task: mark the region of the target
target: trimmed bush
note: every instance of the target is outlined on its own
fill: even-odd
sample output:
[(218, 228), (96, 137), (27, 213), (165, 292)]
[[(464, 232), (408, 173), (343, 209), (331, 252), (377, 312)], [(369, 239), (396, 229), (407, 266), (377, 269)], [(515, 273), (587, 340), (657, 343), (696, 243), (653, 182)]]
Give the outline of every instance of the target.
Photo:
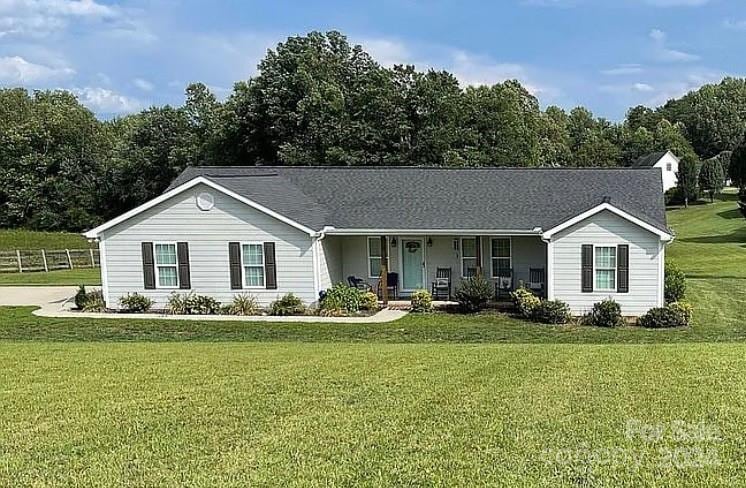
[(541, 301), (539, 297), (525, 287), (522, 286), (511, 293), (511, 297), (516, 308), (520, 315), (521, 315), (525, 318), (531, 318), (536, 308), (540, 305)]
[(74, 302), (77, 309), (83, 310), (88, 297), (85, 287), (86, 286), (80, 285), (78, 289), (74, 298)]
[(686, 292), (686, 275), (679, 269), (676, 266), (667, 264), (665, 268), (665, 279), (664, 294), (666, 303), (670, 303), (677, 302), (685, 298)]
[(175, 314), (186, 315), (190, 314), (207, 315), (218, 314), (221, 310), (220, 303), (211, 296), (203, 295), (197, 295), (192, 293), (184, 294), (173, 292), (169, 297), (167, 308), (171, 314)]
[(136, 293), (128, 294), (119, 298), (120, 305), (124, 311), (132, 313), (143, 313), (148, 311), (153, 306), (153, 301), (146, 296)]
[(476, 275), (462, 280), (457, 287), (455, 293), (455, 297), (464, 311), (469, 312), (476, 312), (482, 310), (486, 305), (489, 300), (493, 296), (494, 290), (492, 283), (486, 279), (481, 275)]
[(644, 315), (638, 319), (638, 325), (647, 328), (662, 328), (685, 327), (690, 325), (693, 314), (693, 309), (690, 304), (682, 303), (672, 303), (664, 307), (651, 309)]
[(82, 304), (81, 310), (85, 312), (106, 312), (106, 305), (104, 300), (102, 290), (97, 290), (95, 291), (86, 293), (86, 297)]
[(624, 321), (621, 314), (621, 308), (619, 304), (610, 298), (594, 304), (593, 308), (590, 313), (586, 318), (589, 325), (600, 327), (617, 327), (623, 325)]
[(338, 310), (349, 313), (357, 313), (360, 309), (361, 295), (361, 291), (356, 288), (351, 287), (343, 283), (337, 283), (330, 289), (326, 293), (320, 304), (322, 310)]
[(221, 309), (221, 313), (228, 315), (246, 316), (259, 315), (261, 311), (261, 308), (258, 303), (256, 297), (248, 294), (236, 294), (233, 298), (232, 302)]
[(360, 309), (368, 311), (377, 311), (379, 308), (378, 298), (375, 293), (371, 292), (363, 292), (360, 297)]
[(427, 290), (423, 289), (419, 289), (414, 291), (411, 295), (411, 311), (421, 313), (425, 312), (429, 312), (433, 309), (432, 300), (432, 295)]
[(557, 325), (564, 324), (570, 321), (571, 317), (569, 306), (564, 302), (557, 300), (543, 300), (534, 310), (532, 318), (538, 322)]
[(300, 299), (292, 293), (288, 293), (279, 299), (271, 303), (270, 308), (270, 315), (283, 316), (300, 315), (305, 312), (305, 307)]

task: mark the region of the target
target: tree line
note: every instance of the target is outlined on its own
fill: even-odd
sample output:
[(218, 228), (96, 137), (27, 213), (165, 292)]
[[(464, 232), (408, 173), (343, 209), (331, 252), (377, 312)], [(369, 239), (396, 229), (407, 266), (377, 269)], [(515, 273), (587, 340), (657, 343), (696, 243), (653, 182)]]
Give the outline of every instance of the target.
[(28, 91), (22, 88), (0, 89), (0, 226), (55, 230), (84, 230), (160, 194), (177, 174), (189, 165), (379, 165), (624, 167), (649, 152), (671, 149), (683, 160), (682, 168), (694, 168), (692, 191), (697, 191), (700, 160), (713, 159), (729, 165), (730, 155), (741, 143), (746, 125), (746, 80), (731, 78), (704, 87), (654, 109), (642, 106), (630, 108), (624, 121), (613, 123), (580, 106), (569, 111), (551, 105), (542, 111), (536, 98), (516, 80), (485, 86), (461, 86), (453, 74), (446, 71), (418, 71), (412, 66), (384, 67), (338, 32), (314, 32), (282, 41), (259, 64), (257, 76), (236, 83), (228, 99), (221, 101), (202, 83), (188, 85), (184, 106), (156, 106), (115, 120), (99, 120), (68, 91)]

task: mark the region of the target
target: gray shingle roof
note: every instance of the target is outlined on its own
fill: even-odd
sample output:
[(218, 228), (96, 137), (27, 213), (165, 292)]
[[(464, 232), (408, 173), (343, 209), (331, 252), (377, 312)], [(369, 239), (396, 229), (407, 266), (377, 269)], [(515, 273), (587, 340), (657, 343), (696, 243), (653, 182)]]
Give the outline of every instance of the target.
[(531, 230), (537, 227), (547, 230), (598, 205), (607, 197), (613, 205), (661, 230), (668, 232), (659, 171), (639, 171), (627, 169), (481, 168), (383, 167), (190, 167), (172, 182), (169, 190), (200, 175), (314, 230), (329, 226), (339, 229), (418, 229)]
[(667, 151), (660, 151), (658, 152), (651, 153), (637, 159), (630, 167), (639, 168), (652, 167), (664, 156), (669, 152)]

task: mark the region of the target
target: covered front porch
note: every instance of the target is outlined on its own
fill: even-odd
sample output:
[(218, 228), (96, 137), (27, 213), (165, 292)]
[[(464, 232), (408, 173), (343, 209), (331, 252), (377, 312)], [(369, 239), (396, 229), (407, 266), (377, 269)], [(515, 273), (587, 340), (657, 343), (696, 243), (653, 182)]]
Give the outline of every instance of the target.
[[(434, 298), (441, 301), (451, 301), (456, 288), (461, 280), (479, 273), (494, 283), (496, 298), (504, 298), (513, 290), (522, 284), (529, 286), (542, 295), (546, 295), (547, 283), (547, 246), (537, 234), (517, 235), (447, 235), (437, 234), (392, 233), (384, 235), (327, 235), (323, 241), (324, 256), (330, 273), (328, 285), (339, 282), (350, 283), (354, 280), (361, 280), (383, 299), (385, 289), (388, 300), (406, 299), (414, 290), (425, 289), (434, 293)], [(384, 289), (382, 273), (387, 272)]]

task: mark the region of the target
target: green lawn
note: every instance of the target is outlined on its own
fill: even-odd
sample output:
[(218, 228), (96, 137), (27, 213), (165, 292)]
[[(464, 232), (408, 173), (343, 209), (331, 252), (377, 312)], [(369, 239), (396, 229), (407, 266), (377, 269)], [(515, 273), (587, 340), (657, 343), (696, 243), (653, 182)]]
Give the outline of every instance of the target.
[[(732, 486), (746, 484), (746, 355), (741, 345), (574, 346), (570, 345), (339, 345), (274, 343), (194, 344), (49, 344), (7, 343), (0, 346), (0, 368), (4, 373), (0, 428), (0, 484), (20, 485), (321, 486)], [(657, 428), (664, 429), (658, 437), (650, 434)]]
[(690, 275), (688, 299), (696, 306), (695, 324), (690, 329), (654, 331), (629, 327), (617, 330), (530, 324), (507, 316), (411, 315), (391, 324), (306, 324), (50, 319), (32, 316), (29, 308), (0, 308), (0, 486), (116, 485), (387, 486), (737, 486), (746, 484), (746, 299), (746, 220), (731, 217), (735, 202), (726, 201), (668, 213), (677, 236), (667, 255)]
[(21, 249), (22, 250), (45, 249), (87, 249), (92, 246), (81, 234), (62, 232), (47, 232), (33, 231), (21, 229), (0, 229), (0, 251)]
[(5, 273), (0, 273), (0, 286), (8, 286), (47, 285), (51, 286), (56, 285), (100, 285), (100, 268), (77, 268), (72, 270), (59, 270), (47, 272)]

